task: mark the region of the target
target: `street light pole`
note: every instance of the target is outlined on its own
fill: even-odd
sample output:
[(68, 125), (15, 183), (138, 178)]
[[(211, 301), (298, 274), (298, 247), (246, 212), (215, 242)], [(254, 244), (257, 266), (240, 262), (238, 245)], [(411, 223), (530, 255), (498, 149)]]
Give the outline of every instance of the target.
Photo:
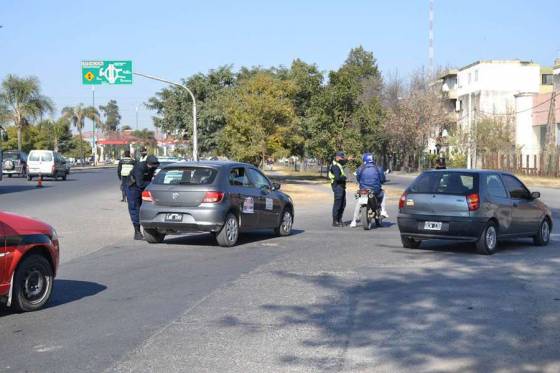
[[(96, 139), (96, 129), (95, 116), (92, 120), (93, 124), (93, 129), (92, 136), (93, 144), (92, 144), (94, 160), (94, 165), (97, 165), (97, 158)], [(92, 85), (92, 106), (95, 110), (95, 87), (96, 86)]]
[(186, 90), (189, 94), (192, 100), (193, 104), (192, 113), (193, 111), (193, 160), (198, 162), (198, 150), (197, 127), (197, 110), (195, 97), (191, 90), (186, 86), (176, 82), (171, 81), (157, 77), (136, 72), (133, 72), (134, 75), (137, 75), (145, 78), (154, 80), (166, 83), (180, 87)]

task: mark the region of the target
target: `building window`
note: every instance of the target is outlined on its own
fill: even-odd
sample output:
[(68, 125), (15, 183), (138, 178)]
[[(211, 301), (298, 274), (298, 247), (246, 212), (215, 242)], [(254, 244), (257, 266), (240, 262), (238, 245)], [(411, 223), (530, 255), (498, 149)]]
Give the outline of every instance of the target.
[(542, 85), (553, 85), (553, 74), (542, 74)]
[(478, 70), (475, 70), (475, 74), (474, 81), (477, 82), (478, 80)]

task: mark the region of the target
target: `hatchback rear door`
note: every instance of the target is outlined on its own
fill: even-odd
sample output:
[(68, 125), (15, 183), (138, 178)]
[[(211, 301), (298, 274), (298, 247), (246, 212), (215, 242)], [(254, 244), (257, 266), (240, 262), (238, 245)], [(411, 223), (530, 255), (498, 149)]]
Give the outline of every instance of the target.
[(209, 167), (187, 166), (179, 166), (164, 169), (155, 176), (150, 186), (150, 191), (154, 204), (162, 206), (177, 207), (197, 207), (203, 202), (206, 192), (216, 189), (211, 187), (216, 179), (217, 170)]
[(445, 172), (438, 171), (436, 172), (426, 172), (418, 177), (407, 191), (406, 200), (402, 212), (406, 214), (421, 215), (425, 215), (430, 219), (435, 216), (450, 217), (469, 217), (470, 214), (467, 202), (467, 196), (478, 192), (478, 175), (474, 173), (449, 171)]

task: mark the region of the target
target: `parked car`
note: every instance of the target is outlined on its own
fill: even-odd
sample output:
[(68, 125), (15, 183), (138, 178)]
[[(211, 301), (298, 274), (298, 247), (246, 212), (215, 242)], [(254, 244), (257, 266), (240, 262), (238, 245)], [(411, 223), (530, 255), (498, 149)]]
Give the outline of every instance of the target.
[(50, 177), (55, 179), (61, 178), (62, 180), (66, 180), (69, 173), (69, 167), (67, 167), (66, 160), (59, 153), (49, 150), (33, 150), (29, 153), (28, 160), (27, 180), (31, 180), (35, 177)]
[(2, 153), (2, 174), (11, 177), (14, 175), (22, 176), (26, 176), (27, 166), (27, 153), (22, 151), (12, 150), (4, 150)]
[(0, 301), (17, 311), (21, 312), (34, 311), (44, 306), (48, 301), (52, 293), (54, 278), (56, 274), (59, 262), (59, 242), (57, 234), (54, 228), (47, 224), (33, 219), (5, 212), (0, 212)]
[(421, 173), (400, 197), (398, 222), (402, 243), (405, 248), (418, 248), (423, 240), (436, 239), (457, 240), (474, 242), (479, 252), (483, 254), (494, 254), (499, 240), (508, 238), (532, 237), (535, 245), (548, 245), (553, 222), (551, 211), (541, 200), (539, 192), (532, 192), (514, 175), (504, 172), (488, 170), (435, 170)]
[(165, 167), (155, 176), (152, 182), (142, 194), (143, 201), (140, 212), (140, 222), (143, 227), (146, 240), (151, 243), (163, 242), (165, 235), (192, 232), (210, 232), (214, 234), (219, 245), (228, 247), (236, 244), (240, 232), (263, 228), (272, 229), (279, 237), (291, 234), (294, 216), (294, 207), (291, 197), (279, 191), (281, 185), (273, 183), (254, 166), (247, 164), (225, 161), (202, 161), (194, 162), (176, 163)]

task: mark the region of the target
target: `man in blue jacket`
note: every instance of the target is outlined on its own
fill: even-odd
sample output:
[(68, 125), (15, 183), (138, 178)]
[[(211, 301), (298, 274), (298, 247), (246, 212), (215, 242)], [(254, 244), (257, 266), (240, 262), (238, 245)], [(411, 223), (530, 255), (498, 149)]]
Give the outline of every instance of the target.
[[(375, 163), (373, 155), (370, 153), (365, 153), (362, 158), (363, 163), (356, 172), (356, 178), (360, 189), (372, 189), (378, 200), (381, 201), (381, 215), (384, 217), (389, 217), (385, 209), (385, 205), (384, 194), (382, 188), (382, 184), (386, 181), (384, 173)], [(360, 212), (360, 205), (358, 201), (355, 208), (353, 219), (350, 225), (352, 227), (356, 227)]]
[(139, 162), (136, 162), (129, 176), (127, 192), (127, 198), (129, 213), (134, 229), (134, 240), (142, 240), (143, 236), (141, 232), (139, 219), (140, 209), (142, 202), (142, 193), (147, 186), (151, 181), (159, 164), (158, 158), (150, 154), (148, 157), (147, 152), (141, 151), (142, 157)]

